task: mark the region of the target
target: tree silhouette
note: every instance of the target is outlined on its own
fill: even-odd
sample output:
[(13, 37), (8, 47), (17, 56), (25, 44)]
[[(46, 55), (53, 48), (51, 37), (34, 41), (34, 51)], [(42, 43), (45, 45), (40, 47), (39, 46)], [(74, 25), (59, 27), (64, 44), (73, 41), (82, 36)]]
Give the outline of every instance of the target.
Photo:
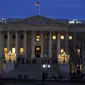
[[(72, 60), (74, 64), (77, 69), (80, 68), (80, 65), (83, 64), (83, 63), (85, 59), (84, 57), (85, 53), (85, 46), (83, 44), (83, 39), (81, 39), (80, 44), (80, 45), (75, 44), (73, 45), (69, 45), (69, 50), (71, 59), (69, 60)], [(77, 50), (79, 47), (80, 49), (80, 55), (78, 55)]]

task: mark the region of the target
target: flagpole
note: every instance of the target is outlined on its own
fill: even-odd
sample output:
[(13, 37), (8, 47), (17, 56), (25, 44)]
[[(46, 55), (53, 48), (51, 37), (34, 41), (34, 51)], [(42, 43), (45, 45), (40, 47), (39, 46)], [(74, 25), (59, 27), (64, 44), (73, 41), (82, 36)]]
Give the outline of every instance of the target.
[(39, 7), (38, 12), (40, 16), (40, 0), (39, 1)]
[(40, 5), (39, 7), (39, 12), (38, 10), (40, 16)]

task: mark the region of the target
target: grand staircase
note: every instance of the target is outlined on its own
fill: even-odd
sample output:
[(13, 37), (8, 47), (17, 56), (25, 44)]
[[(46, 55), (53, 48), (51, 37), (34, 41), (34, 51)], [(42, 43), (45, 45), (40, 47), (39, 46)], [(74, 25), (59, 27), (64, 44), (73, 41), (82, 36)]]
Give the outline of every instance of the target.
[[(41, 79), (42, 78), (42, 74), (43, 72), (47, 72), (48, 74), (49, 79), (52, 75), (53, 73), (55, 76), (59, 76), (58, 75), (62, 73), (60, 72), (65, 71), (63, 69), (65, 68), (61, 69), (60, 68), (60, 67), (58, 63), (54, 63), (53, 65), (52, 61), (53, 63), (53, 59), (47, 59), (45, 60), (49, 60), (50, 68), (43, 68), (42, 65), (43, 65), (42, 62), (43, 59), (42, 59), (38, 58), (40, 59), (36, 59), (36, 64), (34, 61), (34, 64), (32, 59), (28, 59), (28, 63), (27, 64), (25, 59), (23, 63), (21, 62), (22, 63), (17, 62), (19, 63), (6, 63), (5, 68), (5, 74), (4, 72), (3, 77), (12, 78), (19, 78), (19, 74), (21, 74), (24, 79), (24, 75), (28, 75), (28, 78), (31, 79)], [(55, 58), (54, 61), (56, 60)]]
[[(24, 75), (28, 75), (28, 77), (29, 79), (36, 79), (39, 80), (39, 79), (42, 79), (42, 72), (47, 72), (48, 73), (48, 77), (51, 77), (52, 74), (58, 75), (58, 68), (57, 65), (55, 66), (55, 65), (51, 65), (51, 67), (46, 69), (46, 68), (44, 68), (42, 67), (42, 64), (36, 65), (36, 64), (35, 65), (34, 64), (32, 65), (32, 64), (29, 65), (29, 64), (17, 64), (15, 67), (16, 67), (14, 70), (13, 67), (11, 67), (12, 69), (10, 70), (7, 67), (8, 71), (4, 73), (3, 77), (8, 77), (8, 78), (18, 78), (20, 73), (24, 79)], [(12, 66), (12, 65), (11, 66)]]

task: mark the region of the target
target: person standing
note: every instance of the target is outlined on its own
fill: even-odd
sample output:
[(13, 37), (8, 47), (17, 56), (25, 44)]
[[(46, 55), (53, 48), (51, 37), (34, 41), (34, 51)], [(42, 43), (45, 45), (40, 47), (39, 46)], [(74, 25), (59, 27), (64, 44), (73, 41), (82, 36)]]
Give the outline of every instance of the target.
[(42, 75), (42, 81), (45, 81), (45, 72), (43, 72)]
[(48, 79), (48, 73), (45, 73), (45, 79)]

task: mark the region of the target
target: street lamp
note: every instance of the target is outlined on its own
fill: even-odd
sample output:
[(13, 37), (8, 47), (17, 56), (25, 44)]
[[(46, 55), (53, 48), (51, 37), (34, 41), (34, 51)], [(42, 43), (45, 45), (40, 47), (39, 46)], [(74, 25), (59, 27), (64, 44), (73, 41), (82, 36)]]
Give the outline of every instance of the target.
[(50, 64), (49, 63), (48, 68), (50, 68)]
[(47, 69), (51, 67), (50, 64), (46, 64), (48, 63), (44, 64), (43, 63), (42, 67), (45, 68), (45, 79), (49, 78), (47, 77), (48, 73), (47, 74)]
[(43, 63), (42, 67), (48, 69), (46, 68), (50, 68), (50, 64), (46, 64), (48, 63), (44, 64)]
[(47, 69), (51, 67), (50, 64), (46, 64), (48, 63), (44, 64), (43, 63), (42, 67), (45, 68), (45, 72), (47, 73)]
[(46, 66), (44, 63), (42, 67), (45, 68)]

